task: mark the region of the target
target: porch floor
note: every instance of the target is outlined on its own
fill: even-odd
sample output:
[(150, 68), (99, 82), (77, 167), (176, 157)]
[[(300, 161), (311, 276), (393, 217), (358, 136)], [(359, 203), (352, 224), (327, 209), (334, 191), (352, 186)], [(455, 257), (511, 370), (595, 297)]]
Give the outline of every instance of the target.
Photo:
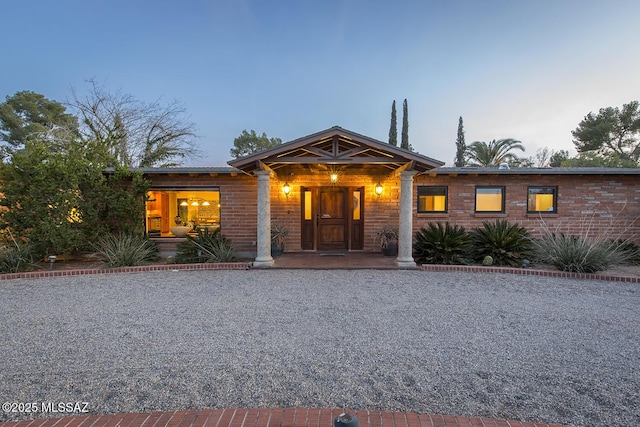
[(274, 258), (274, 265), (270, 268), (293, 269), (397, 269), (396, 261), (396, 256), (384, 256), (380, 253), (370, 252), (350, 252), (328, 251), (285, 253), (278, 257)]

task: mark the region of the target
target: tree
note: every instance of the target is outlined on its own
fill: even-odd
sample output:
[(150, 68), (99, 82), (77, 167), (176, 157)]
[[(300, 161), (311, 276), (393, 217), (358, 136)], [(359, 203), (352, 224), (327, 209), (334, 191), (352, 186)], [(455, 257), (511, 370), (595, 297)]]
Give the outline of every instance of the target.
[(231, 156), (236, 159), (242, 157), (282, 144), (282, 140), (279, 138), (268, 138), (266, 133), (262, 133), (259, 137), (253, 129), (249, 134), (246, 129), (242, 131), (241, 135), (234, 139), (234, 147), (230, 151)]
[(524, 147), (519, 140), (509, 139), (492, 140), (489, 144), (482, 141), (476, 141), (468, 146), (466, 156), (468, 160), (468, 164), (472, 166), (498, 166), (503, 163), (518, 162), (519, 158), (510, 151), (517, 149), (525, 152)]
[(569, 159), (569, 152), (566, 150), (562, 150), (556, 151), (552, 150), (552, 154), (550, 155), (549, 162), (549, 166), (554, 167), (561, 167), (566, 160)]
[(588, 152), (580, 153), (577, 157), (563, 159), (560, 166), (567, 167), (600, 167), (619, 168), (623, 167), (634, 168), (638, 168), (638, 163), (628, 158), (623, 158), (620, 154), (612, 152), (602, 155), (592, 151)]
[(397, 146), (397, 121), (396, 104), (395, 99), (392, 104), (391, 119), (391, 121), (389, 133), (389, 144), (395, 146)]
[(78, 121), (75, 116), (66, 112), (65, 106), (58, 102), (50, 100), (40, 94), (30, 91), (20, 91), (11, 96), (7, 96), (5, 102), (0, 105), (0, 140), (8, 144), (9, 151), (23, 146), (29, 138), (43, 137), (52, 142), (72, 136), (78, 136)]
[(409, 143), (409, 138), (408, 129), (409, 125), (408, 120), (408, 108), (407, 99), (405, 99), (403, 103), (403, 120), (401, 138), (401, 147), (408, 150), (412, 149)]
[(73, 89), (71, 105), (77, 112), (82, 121), (82, 131), (84, 139), (92, 139), (106, 146), (113, 165), (119, 165), (129, 167), (169, 167), (179, 165), (183, 159), (195, 156), (198, 152), (195, 142), (196, 137), (194, 124), (187, 121), (185, 117), (185, 109), (177, 100), (164, 105), (158, 101), (147, 103), (138, 100), (131, 95), (118, 92), (109, 92), (95, 81), (89, 80), (90, 88), (87, 94), (82, 95)]
[(69, 139), (56, 150), (51, 150), (49, 141), (44, 138), (29, 138), (22, 149), (13, 151), (5, 161), (0, 163), (0, 180), (2, 184), (2, 194), (0, 201), (0, 227), (11, 232), (11, 235), (26, 243), (38, 259), (48, 255), (68, 254), (84, 250), (92, 250), (91, 243), (97, 241), (98, 237), (108, 232), (134, 232), (142, 235), (144, 228), (144, 204), (148, 183), (141, 176), (119, 168), (107, 177), (103, 174), (107, 158), (102, 144), (77, 138)]
[(456, 167), (464, 167), (466, 163), (465, 155), (467, 147), (466, 146), (464, 133), (463, 122), (463, 118), (459, 116), (459, 121), (458, 126), (456, 144), (456, 155), (454, 163)]
[(593, 152), (602, 155), (613, 153), (617, 154), (621, 160), (631, 160), (637, 164), (640, 159), (640, 144), (637, 139), (640, 134), (640, 114), (638, 101), (634, 101), (623, 105), (622, 109), (610, 107), (600, 109), (596, 116), (592, 111), (584, 118), (572, 133), (577, 151), (581, 153)]

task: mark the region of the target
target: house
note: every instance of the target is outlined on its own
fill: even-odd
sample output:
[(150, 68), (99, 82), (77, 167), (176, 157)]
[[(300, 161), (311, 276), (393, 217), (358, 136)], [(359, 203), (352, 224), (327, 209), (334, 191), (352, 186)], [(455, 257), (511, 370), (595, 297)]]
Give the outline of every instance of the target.
[(177, 238), (171, 231), (177, 221), (201, 227), (218, 228), (233, 241), (236, 248), (242, 255), (254, 257), (256, 266), (270, 266), (273, 262), (270, 250), (270, 227), (273, 222), (289, 228), (286, 252), (317, 251), (379, 251), (374, 242), (375, 233), (384, 224), (399, 226), (399, 249), (396, 261), (399, 267), (415, 267), (412, 255), (413, 233), (430, 222), (450, 222), (473, 228), (485, 221), (504, 219), (521, 224), (538, 236), (551, 229), (571, 234), (586, 231), (635, 238), (640, 232), (640, 169), (582, 168), (447, 168), (442, 162), (353, 132), (336, 126), (230, 162), (229, 167), (147, 168), (141, 170), (152, 183), (147, 210), (147, 231), (162, 244), (175, 242)]

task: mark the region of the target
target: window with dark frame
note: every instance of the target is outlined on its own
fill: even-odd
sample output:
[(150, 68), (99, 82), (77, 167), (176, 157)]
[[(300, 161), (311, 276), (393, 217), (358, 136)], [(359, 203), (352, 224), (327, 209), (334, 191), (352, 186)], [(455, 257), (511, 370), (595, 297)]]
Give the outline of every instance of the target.
[(417, 209), (418, 213), (446, 213), (448, 208), (448, 190), (447, 186), (418, 186), (418, 205)]
[(504, 213), (505, 209), (505, 186), (477, 186), (475, 196), (475, 212), (480, 213)]
[(557, 213), (557, 186), (529, 186), (527, 193), (527, 213)]

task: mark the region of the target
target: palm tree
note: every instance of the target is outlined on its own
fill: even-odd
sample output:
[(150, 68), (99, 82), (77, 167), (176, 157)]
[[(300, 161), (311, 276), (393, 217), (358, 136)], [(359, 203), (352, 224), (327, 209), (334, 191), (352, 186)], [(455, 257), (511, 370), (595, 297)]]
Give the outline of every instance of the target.
[(467, 147), (466, 154), (469, 166), (498, 166), (503, 163), (508, 163), (519, 158), (510, 151), (518, 149), (524, 152), (525, 149), (521, 142), (507, 137), (507, 139), (493, 140), (488, 144), (483, 141), (475, 141)]

